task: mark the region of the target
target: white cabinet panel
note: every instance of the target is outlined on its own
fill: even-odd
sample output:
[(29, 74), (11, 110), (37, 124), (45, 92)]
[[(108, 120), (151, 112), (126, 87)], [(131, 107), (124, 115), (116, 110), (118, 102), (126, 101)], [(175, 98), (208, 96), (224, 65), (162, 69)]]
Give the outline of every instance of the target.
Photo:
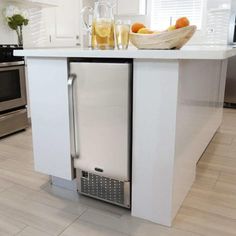
[(133, 97), (133, 131), (132, 182), (132, 215), (138, 217), (146, 219), (167, 226), (171, 226), (174, 218), (193, 182), (195, 177), (196, 163), (209, 143), (220, 124), (222, 119), (222, 110), (226, 74), (227, 60), (158, 60), (148, 60), (134, 59)]
[(69, 121), (68, 100), (67, 79), (68, 75), (67, 68), (67, 59), (46, 59), (28, 58), (27, 62), (28, 64), (28, 77), (31, 107), (32, 129), (33, 141), (34, 157), (35, 169), (40, 172), (62, 178), (70, 180), (72, 179), (72, 163), (70, 153), (70, 144)]

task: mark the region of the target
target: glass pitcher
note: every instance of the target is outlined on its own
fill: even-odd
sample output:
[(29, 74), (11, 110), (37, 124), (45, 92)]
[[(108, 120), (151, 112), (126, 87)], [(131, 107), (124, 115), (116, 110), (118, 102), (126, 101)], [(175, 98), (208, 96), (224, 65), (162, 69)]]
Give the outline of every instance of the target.
[[(97, 1), (99, 2), (95, 2), (94, 9), (90, 7), (84, 7), (82, 10), (82, 17), (84, 24), (86, 28), (91, 34), (91, 45), (92, 49), (114, 49), (115, 45), (114, 32), (114, 26), (113, 7), (109, 2), (105, 1)], [(89, 20), (92, 15), (92, 25), (89, 24)]]

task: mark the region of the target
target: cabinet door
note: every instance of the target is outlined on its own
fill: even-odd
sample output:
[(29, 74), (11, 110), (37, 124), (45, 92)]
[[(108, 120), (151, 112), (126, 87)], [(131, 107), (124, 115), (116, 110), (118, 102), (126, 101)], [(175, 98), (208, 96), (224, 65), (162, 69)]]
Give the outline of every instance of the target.
[(79, 46), (80, 42), (80, 37), (79, 39), (80, 31), (80, 12), (81, 8), (80, 1), (76, 0), (59, 0), (58, 3), (58, 7), (53, 8), (49, 9), (50, 13), (48, 18), (49, 24), (49, 44), (52, 46), (65, 46), (72, 47)]

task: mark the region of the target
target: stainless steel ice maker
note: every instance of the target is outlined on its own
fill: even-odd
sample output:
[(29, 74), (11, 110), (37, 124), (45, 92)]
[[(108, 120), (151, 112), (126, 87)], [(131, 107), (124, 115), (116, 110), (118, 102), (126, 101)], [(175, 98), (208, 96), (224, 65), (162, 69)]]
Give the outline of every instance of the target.
[(79, 191), (84, 194), (120, 205), (130, 207), (130, 191), (130, 187), (131, 137), (131, 97), (132, 63), (129, 61), (112, 60), (85, 61), (70, 62), (70, 75), (69, 83), (71, 127), (71, 143), (72, 155), (74, 158), (74, 165), (77, 169), (79, 185)]

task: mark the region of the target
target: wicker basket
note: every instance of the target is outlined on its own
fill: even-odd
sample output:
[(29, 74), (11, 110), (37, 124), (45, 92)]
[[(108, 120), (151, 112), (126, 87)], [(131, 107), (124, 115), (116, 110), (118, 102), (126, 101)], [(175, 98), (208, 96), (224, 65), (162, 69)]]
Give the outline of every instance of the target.
[(171, 31), (166, 31), (162, 33), (156, 34), (146, 34), (130, 33), (130, 39), (131, 43), (139, 49), (179, 49), (185, 44), (186, 44), (193, 35), (195, 32), (197, 28), (194, 24), (193, 26), (190, 26), (178, 29)]

